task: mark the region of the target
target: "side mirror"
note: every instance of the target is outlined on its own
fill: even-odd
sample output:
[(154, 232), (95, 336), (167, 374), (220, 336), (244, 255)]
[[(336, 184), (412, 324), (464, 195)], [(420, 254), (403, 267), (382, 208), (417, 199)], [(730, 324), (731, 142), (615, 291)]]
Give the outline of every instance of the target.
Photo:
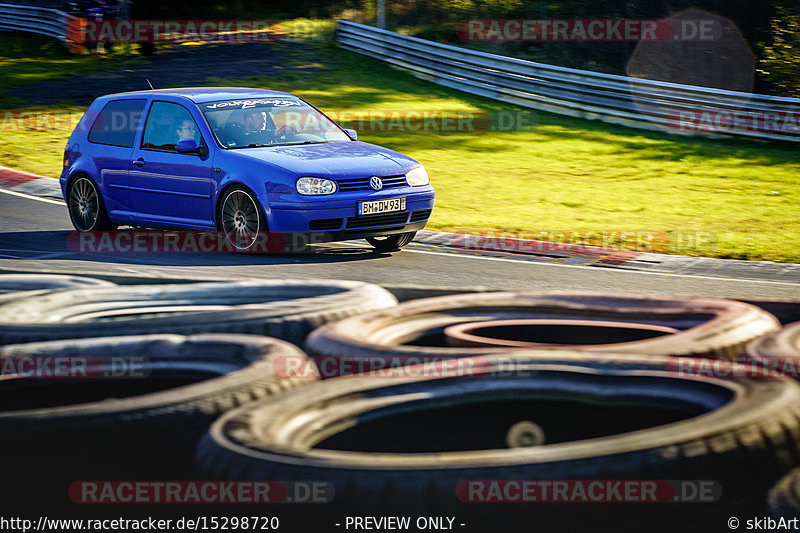
[(193, 139), (186, 139), (182, 140), (179, 140), (176, 145), (176, 152), (184, 154), (200, 154), (201, 149)]
[(344, 131), (353, 141), (357, 140), (357, 131), (354, 129), (344, 129)]

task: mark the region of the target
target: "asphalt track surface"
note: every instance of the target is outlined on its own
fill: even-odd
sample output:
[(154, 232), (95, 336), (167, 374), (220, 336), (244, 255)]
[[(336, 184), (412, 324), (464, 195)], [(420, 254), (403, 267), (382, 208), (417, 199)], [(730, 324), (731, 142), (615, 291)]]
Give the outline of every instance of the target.
[(512, 254), (490, 255), (443, 249), (420, 243), (413, 243), (398, 253), (376, 254), (363, 240), (312, 246), (307, 253), (253, 255), (186, 253), (80, 253), (71, 251), (66, 240), (73, 231), (65, 206), (57, 201), (0, 191), (0, 269), (7, 271), (36, 271), (164, 278), (191, 278), (212, 280), (318, 278), (359, 280), (387, 285), (416, 285), (434, 288), (467, 288), (557, 290), (691, 295), (770, 300), (800, 300), (800, 283), (790, 278), (754, 280), (715, 274), (708, 275), (698, 274), (688, 275), (585, 266), (542, 263)]

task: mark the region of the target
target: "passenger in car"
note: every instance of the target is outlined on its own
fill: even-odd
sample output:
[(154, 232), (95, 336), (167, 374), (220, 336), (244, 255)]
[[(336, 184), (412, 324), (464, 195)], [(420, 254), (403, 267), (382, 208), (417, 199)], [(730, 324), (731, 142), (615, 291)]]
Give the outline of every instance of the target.
[(179, 128), (177, 128), (176, 132), (178, 136), (177, 141), (190, 139), (197, 140), (196, 135), (196, 129), (194, 123), (190, 120), (186, 119), (182, 121), (182, 122)]

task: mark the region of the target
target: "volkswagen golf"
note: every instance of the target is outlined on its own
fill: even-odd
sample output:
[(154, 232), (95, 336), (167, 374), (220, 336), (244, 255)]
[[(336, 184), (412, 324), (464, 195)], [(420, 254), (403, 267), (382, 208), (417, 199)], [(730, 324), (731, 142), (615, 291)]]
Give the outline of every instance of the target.
[(436, 196), (425, 168), (416, 161), (395, 151), (357, 140), (357, 131), (344, 129), (307, 101), (287, 93), (257, 89), (233, 88), (187, 88), (119, 93), (95, 99), (71, 135), (66, 148), (60, 182), (73, 226), (81, 232), (111, 230), (121, 226), (219, 231), (236, 250), (252, 250), (260, 233), (303, 234), (317, 242), (364, 238), (379, 251), (392, 251), (408, 244), (429, 219)]

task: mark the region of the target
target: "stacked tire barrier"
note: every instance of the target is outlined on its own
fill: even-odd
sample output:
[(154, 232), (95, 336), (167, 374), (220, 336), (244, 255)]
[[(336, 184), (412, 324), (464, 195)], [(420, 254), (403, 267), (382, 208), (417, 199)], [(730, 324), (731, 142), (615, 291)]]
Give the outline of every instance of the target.
[[(6, 480), (19, 480), (19, 487), (36, 487), (36, 501), (64, 501), (72, 483), (84, 479), (188, 479), (191, 475), (191, 457), (195, 443), (216, 417), (234, 407), (310, 381), (299, 382), (276, 375), (273, 370), (275, 361), (283, 357), (304, 358), (303, 353), (287, 342), (266, 337), (232, 334), (210, 334), (193, 336), (163, 335), (105, 337), (94, 339), (54, 341), (5, 346), (0, 353), (4, 360), (69, 361), (80, 364), (84, 371), (78, 375), (22, 377), (5, 384), (4, 405), (0, 418), (3, 429), (5, 449), (18, 460), (5, 468)], [(139, 360), (140, 376), (109, 378), (109, 371), (124, 361), (131, 365)], [(33, 495), (27, 491), (21, 491), (22, 504)]]
[[(335, 530), (343, 516), (454, 516), (464, 531), (521, 531), (534, 523), (542, 530), (723, 530), (729, 516), (796, 515), (800, 458), (800, 385), (784, 370), (800, 358), (800, 323), (783, 326), (760, 307), (738, 301), (709, 298), (525, 291), (470, 293), (412, 300), (399, 304), (387, 290), (364, 283), (315, 280), (190, 283), (171, 285), (90, 285), (76, 289), (63, 279), (65, 285), (31, 288), (0, 302), (1, 429), (4, 443), (21, 460), (8, 468), (7, 476), (22, 488), (38, 475), (50, 481), (38, 500), (73, 511), (78, 505), (72, 485), (80, 480), (184, 480), (314, 482), (333, 488), (331, 502), (276, 506), (271, 512), (292, 517), (291, 530)], [(609, 486), (626, 482), (652, 484), (652, 492), (592, 499), (573, 492), (580, 485)], [(81, 362), (82, 374), (69, 380), (46, 372), (60, 358)], [(144, 371), (137, 375), (108, 373), (115, 362), (137, 360)], [(511, 492), (508, 487), (557, 487), (571, 493)], [(706, 482), (703, 498), (687, 499), (684, 488)], [(214, 513), (246, 514), (240, 505), (221, 506)], [(21, 362), (46, 362), (27, 374)], [(32, 497), (30, 491), (19, 491), (21, 506)]]
[(222, 332), (249, 333), (273, 336), (292, 341), (300, 341), (317, 325), (372, 309), (393, 305), (397, 300), (383, 289), (370, 284), (355, 282), (287, 280), (285, 281), (231, 282), (121, 287), (63, 291), (14, 300), (0, 308), (0, 344), (41, 340), (155, 333), (179, 333), (184, 334)]
[(398, 357), (456, 357), (473, 354), (506, 353), (511, 348), (563, 349), (568, 348), (601, 353), (631, 353), (651, 355), (691, 355), (733, 357), (748, 341), (778, 328), (779, 323), (774, 317), (754, 306), (734, 301), (707, 298), (649, 297), (630, 295), (598, 295), (583, 293), (547, 293), (528, 291), (518, 291), (446, 296), (416, 300), (375, 313), (357, 316), (318, 329), (309, 337), (308, 346), (312, 353), (323, 356), (373, 357), (379, 354)]
[(194, 444), (217, 416), (235, 407), (308, 381), (275, 373), (286, 360), (302, 366), (307, 356), (290, 342), (301, 344), (310, 330), (328, 321), (396, 304), (396, 298), (380, 287), (360, 282), (304, 280), (191, 283), (123, 286), (82, 277), (0, 275), (0, 288), (6, 290), (0, 303), (0, 356), (3, 372), (0, 422), (5, 449), (20, 459), (5, 470), (7, 481), (30, 490), (19, 490), (10, 501), (21, 507), (40, 506), (44, 499), (62, 509), (69, 506), (68, 491), (73, 482), (83, 479), (190, 479)]
[[(640, 529), (655, 517), (669, 528), (718, 524), (734, 510), (754, 515), (763, 507), (766, 491), (793, 466), (798, 442), (785, 436), (799, 434), (800, 387), (788, 380), (724, 380), (704, 382), (676, 377), (654, 367), (645, 359), (625, 370), (599, 367), (597, 356), (584, 356), (585, 367), (573, 359), (568, 366), (538, 361), (538, 354), (526, 354), (511, 370), (495, 371), (492, 356), (468, 378), (405, 379), (364, 377), (330, 379), (299, 391), (244, 406), (221, 417), (198, 447), (197, 468), (201, 479), (320, 479), (337, 487), (336, 512), (350, 514), (439, 513), (463, 517), (480, 531), (499, 526), (502, 531), (519, 531), (533, 521), (546, 530), (583, 530), (611, 515), (620, 517), (601, 530)], [(641, 480), (709, 480), (719, 485), (722, 499), (712, 504), (626, 503), (509, 503), (486, 507), (491, 491), (486, 480), (527, 482)], [(507, 447), (507, 431), (528, 418), (542, 429), (545, 445)]]
[(74, 288), (107, 287), (115, 285), (106, 281), (89, 278), (73, 276), (41, 274), (9, 274), (0, 276), (0, 303), (13, 300), (23, 296), (30, 296), (42, 294), (55, 290)]

